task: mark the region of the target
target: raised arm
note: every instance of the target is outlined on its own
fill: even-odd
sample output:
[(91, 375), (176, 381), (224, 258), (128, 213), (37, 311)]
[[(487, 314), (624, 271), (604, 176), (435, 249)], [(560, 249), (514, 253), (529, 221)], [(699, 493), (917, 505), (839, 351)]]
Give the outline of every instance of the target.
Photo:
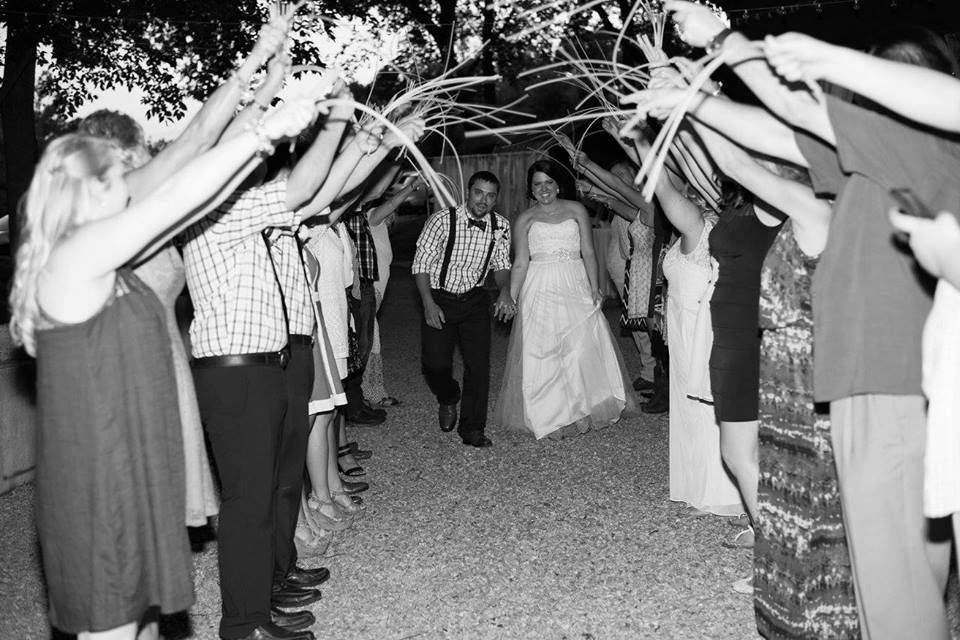
[(418, 176), (402, 188), (394, 195), (375, 207), (372, 208), (368, 215), (368, 221), (371, 226), (376, 226), (380, 224), (396, 210), (411, 194), (424, 188), (424, 181)]
[(704, 223), (703, 217), (699, 208), (685, 197), (672, 183), (668, 172), (662, 173), (655, 190), (656, 196), (666, 216), (681, 236), (681, 248), (685, 254), (695, 249), (703, 229)]
[[(383, 160), (391, 149), (401, 144), (400, 139), (394, 134), (389, 132), (380, 139), (380, 128), (364, 128), (348, 139), (335, 159), (327, 178), (318, 192), (301, 210), (301, 217), (305, 219), (324, 211), (336, 199), (360, 186), (370, 174)], [(409, 138), (416, 142), (423, 135), (424, 123), (421, 118), (408, 118), (396, 126)]]
[(795, 237), (802, 251), (809, 255), (819, 255), (826, 243), (832, 208), (828, 201), (817, 198), (810, 187), (777, 175), (759, 164), (742, 149), (708, 128), (698, 125), (697, 130), (720, 169), (730, 178), (740, 184), (756, 196), (791, 218)]
[(739, 32), (725, 32), (725, 26), (708, 7), (683, 0), (668, 0), (664, 6), (679, 26), (685, 42), (691, 46), (719, 50), (726, 58), (728, 65), (772, 112), (793, 126), (803, 128), (831, 144), (835, 143), (834, 132), (819, 87), (814, 87), (814, 96), (806, 88), (794, 91), (785, 86), (769, 66), (761, 51)]
[[(766, 155), (777, 157), (805, 167), (806, 162), (796, 143), (793, 129), (764, 109), (706, 95), (701, 92), (687, 113), (745, 147)], [(661, 88), (644, 90), (628, 96), (627, 101), (637, 103), (637, 110), (657, 118), (666, 118), (684, 97), (684, 90), (676, 88)]]
[(791, 82), (807, 80), (825, 80), (844, 87), (879, 104), (896, 113), (919, 123), (955, 133), (960, 132), (960, 81), (956, 77), (917, 65), (891, 61), (851, 49), (830, 44), (799, 33), (788, 33), (776, 37), (767, 36), (764, 49), (768, 60), (780, 76)]
[[(326, 182), (337, 154), (337, 149), (347, 125), (352, 117), (353, 109), (350, 105), (338, 103), (331, 108), (323, 127), (305, 153), (297, 162), (288, 179), (287, 186), (287, 209), (295, 210), (311, 200)], [(342, 81), (337, 81), (330, 93), (331, 97), (343, 100), (352, 100), (352, 93)]]
[(258, 150), (273, 142), (296, 134), (308, 124), (315, 114), (312, 101), (300, 101), (286, 106), (267, 117), (257, 131), (250, 131), (218, 145), (185, 165), (151, 194), (116, 215), (82, 225), (53, 249), (47, 269), (57, 271), (65, 282), (86, 282), (108, 277), (159, 236), (184, 228), (206, 214), (214, 204), (210, 200), (228, 195), (222, 192), (222, 187), (233, 179), (241, 169), (252, 167), (251, 159)]
[(279, 16), (263, 27), (251, 53), (231, 77), (210, 96), (180, 136), (169, 144), (145, 165), (126, 174), (125, 178), (133, 203), (145, 197), (189, 161), (210, 148), (216, 143), (234, 116), (236, 108), (255, 71), (283, 47), (289, 28), (289, 22), (286, 16)]

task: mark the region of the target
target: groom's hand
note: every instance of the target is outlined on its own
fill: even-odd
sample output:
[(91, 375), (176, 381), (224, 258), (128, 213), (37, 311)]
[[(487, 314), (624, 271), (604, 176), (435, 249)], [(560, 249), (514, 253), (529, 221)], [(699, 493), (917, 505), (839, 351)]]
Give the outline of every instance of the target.
[(512, 318), (516, 312), (516, 306), (508, 290), (504, 289), (499, 295), (498, 299), (494, 305), (494, 317), (501, 321), (505, 322)]
[(443, 311), (432, 299), (424, 300), (424, 310), (425, 320), (428, 326), (438, 330), (442, 329), (445, 318)]

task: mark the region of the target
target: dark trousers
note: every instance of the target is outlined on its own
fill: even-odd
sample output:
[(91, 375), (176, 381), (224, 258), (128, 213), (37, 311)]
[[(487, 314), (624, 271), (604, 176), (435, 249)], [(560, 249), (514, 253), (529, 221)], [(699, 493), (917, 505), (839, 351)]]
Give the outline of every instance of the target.
[(248, 366), (195, 368), (194, 377), (200, 411), (212, 448), (222, 487), (218, 532), (218, 555), (222, 601), (221, 637), (238, 638), (248, 635), (256, 626), (270, 622), (271, 585), (274, 570), (275, 504), (278, 454), (284, 429), (287, 406), (285, 374), (279, 365), (252, 365)]
[[(422, 322), (422, 368), (428, 385), (440, 404), (461, 403), (458, 432), (465, 440), (484, 433), (489, 393), (489, 357), (491, 337), (491, 319), (489, 298), (485, 290), (477, 288), (469, 295), (456, 298), (434, 291), (434, 298), (446, 317), (441, 330), (435, 329)], [(459, 344), (464, 366), (463, 391), (452, 375), (453, 352)]]
[(361, 298), (359, 300), (348, 294), (349, 305), (356, 329), (360, 366), (359, 370), (349, 375), (344, 381), (344, 389), (347, 399), (347, 411), (351, 413), (365, 406), (362, 388), (363, 372), (369, 359), (372, 348), (374, 332), (374, 324), (376, 316), (376, 301), (375, 290), (372, 282), (361, 282), (360, 287)]
[(275, 557), (274, 582), (280, 582), (295, 565), (297, 558), (294, 536), (299, 513), (308, 438), (310, 431), (310, 422), (308, 416), (308, 405), (314, 381), (314, 364), (311, 345), (290, 343), (290, 359), (284, 371), (286, 391), (286, 416), (278, 450), (277, 491), (275, 505)]

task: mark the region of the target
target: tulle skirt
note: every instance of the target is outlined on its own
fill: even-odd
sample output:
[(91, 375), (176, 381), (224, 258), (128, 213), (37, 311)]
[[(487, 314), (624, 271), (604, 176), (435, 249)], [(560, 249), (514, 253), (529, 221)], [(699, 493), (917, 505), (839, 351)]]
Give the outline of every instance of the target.
[(513, 323), (502, 384), (493, 415), (493, 422), (499, 425), (532, 432), (537, 439), (547, 436), (571, 435), (615, 423), (627, 412), (636, 412), (636, 403), (623, 362), (608, 323), (599, 306), (593, 302), (583, 261), (566, 259), (554, 261), (531, 261), (521, 292), (519, 311)]

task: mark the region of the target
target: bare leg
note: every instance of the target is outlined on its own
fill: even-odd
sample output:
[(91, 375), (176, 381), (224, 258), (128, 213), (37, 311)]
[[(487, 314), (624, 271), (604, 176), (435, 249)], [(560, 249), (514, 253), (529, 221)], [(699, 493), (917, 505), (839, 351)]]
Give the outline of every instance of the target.
[(136, 640), (158, 640), (160, 636), (159, 633), (159, 627), (158, 622), (154, 621), (148, 623), (141, 628)]
[[(330, 458), (328, 482), (334, 502), (341, 510), (347, 513), (354, 514), (362, 510), (361, 506), (353, 502), (352, 497), (344, 493), (341, 477), (338, 470), (338, 450), (345, 442), (345, 417), (339, 411), (337, 419), (331, 423), (328, 431)], [(352, 456), (348, 457), (352, 461)]]
[(330, 487), (328, 483), (329, 473), (328, 473), (330, 454), (327, 434), (329, 425), (333, 423), (336, 413), (332, 411), (315, 415), (312, 429), (309, 436), (306, 462), (313, 493), (323, 500), (329, 499)]
[[(346, 421), (342, 411), (338, 413), (341, 417), (339, 420), (338, 436), (331, 446), (334, 453), (334, 461), (332, 467), (336, 475), (338, 469), (338, 461), (337, 459), (339, 448), (346, 445), (348, 441), (345, 428)], [(360, 465), (353, 456), (351, 452), (342, 456), (343, 465), (344, 469), (349, 470)]]
[(82, 632), (78, 634), (78, 640), (136, 640), (138, 631), (138, 625), (135, 621), (131, 623), (105, 631), (97, 632)]
[(759, 474), (758, 451), (758, 421), (749, 421), (745, 422), (720, 422), (720, 439), (721, 457), (736, 481), (751, 523), (755, 523), (758, 513), (758, 484)]
[[(336, 528), (342, 521), (342, 514), (331, 498), (330, 471), (331, 454), (336, 465), (336, 451), (330, 448), (327, 434), (337, 414), (335, 410), (315, 415), (313, 426), (309, 437), (306, 464), (312, 487), (311, 493), (318, 506), (319, 513), (327, 519), (323, 524), (324, 528)], [(334, 465), (332, 473), (336, 474), (337, 470)]]

